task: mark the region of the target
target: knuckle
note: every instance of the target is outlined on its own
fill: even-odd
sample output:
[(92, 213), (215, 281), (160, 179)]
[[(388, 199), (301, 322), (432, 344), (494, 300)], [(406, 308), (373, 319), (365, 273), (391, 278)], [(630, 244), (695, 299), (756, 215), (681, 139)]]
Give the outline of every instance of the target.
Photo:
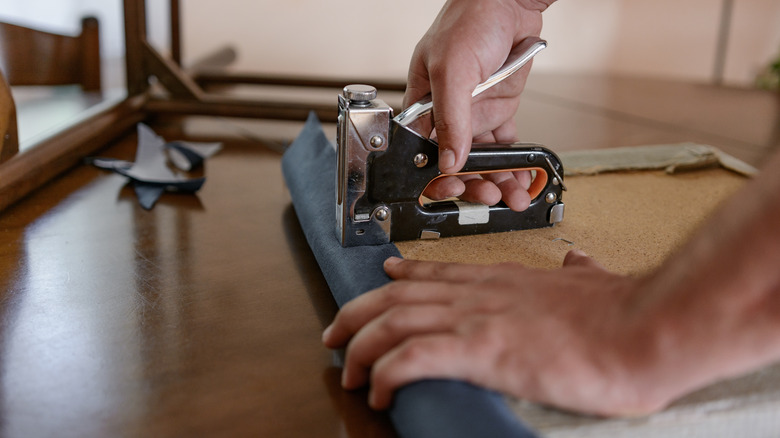
[(419, 340), (411, 339), (404, 343), (401, 347), (398, 354), (398, 359), (403, 362), (410, 363), (417, 363), (426, 361), (430, 355), (432, 350), (428, 344)]
[(498, 318), (483, 318), (473, 327), (473, 331), (469, 337), (469, 346), (473, 351), (478, 352), (482, 355), (488, 355), (492, 356), (498, 351), (500, 351), (505, 343), (504, 328)]
[(435, 116), (434, 120), (434, 124), (436, 131), (440, 134), (444, 132), (451, 132), (456, 131), (460, 128), (460, 124), (453, 120), (449, 120), (448, 116), (445, 110), (440, 110), (438, 113), (438, 117)]
[(405, 331), (415, 318), (415, 313), (409, 306), (401, 306), (399, 307), (395, 307), (389, 310), (385, 315), (381, 323), (383, 330), (390, 333), (396, 333)]
[[(382, 303), (382, 307), (388, 309), (406, 302), (415, 295), (410, 283), (402, 280), (397, 280), (386, 285), (384, 292), (381, 298)], [(404, 274), (408, 273), (408, 269), (402, 266), (402, 271)]]
[(438, 278), (447, 274), (449, 266), (449, 265), (441, 263), (436, 263), (432, 265), (431, 266), (431, 272), (434, 277), (434, 278)]

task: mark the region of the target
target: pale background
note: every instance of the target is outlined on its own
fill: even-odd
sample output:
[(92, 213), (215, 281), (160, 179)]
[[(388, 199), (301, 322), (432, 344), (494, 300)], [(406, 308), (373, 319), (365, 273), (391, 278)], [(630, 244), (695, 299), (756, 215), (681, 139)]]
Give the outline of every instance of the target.
[[(380, 78), (404, 78), (415, 43), (433, 20), (444, 0), (218, 0), (182, 0), (184, 61), (189, 63), (225, 45), (232, 45), (240, 52), (236, 68), (263, 72)], [(546, 11), (543, 35), (551, 45), (534, 63), (537, 71), (625, 74), (708, 82), (715, 81), (716, 49), (721, 22), (722, 0), (561, 0)], [(735, 0), (723, 72), (723, 83), (750, 87), (755, 76), (780, 50), (780, 0)], [(101, 21), (104, 59), (121, 59), (123, 35), (120, 0), (0, 0), (0, 19), (62, 32), (76, 32), (80, 15), (95, 14)], [(150, 36), (161, 49), (167, 46), (167, 1), (148, 0)]]

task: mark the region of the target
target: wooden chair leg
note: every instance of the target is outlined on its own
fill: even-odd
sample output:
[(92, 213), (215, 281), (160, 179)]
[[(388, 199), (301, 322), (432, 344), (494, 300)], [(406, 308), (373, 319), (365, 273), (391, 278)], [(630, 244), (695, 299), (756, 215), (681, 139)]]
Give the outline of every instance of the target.
[(181, 58), (181, 17), (179, 0), (170, 0), (170, 28), (171, 50), (171, 55), (172, 59), (177, 65), (181, 66), (182, 59)]
[(81, 69), (82, 67), (81, 86), (84, 91), (101, 91), (101, 65), (99, 35), (99, 23), (97, 18), (93, 17), (87, 17), (82, 20), (82, 32), (80, 36), (82, 51)]
[(14, 102), (10, 88), (0, 70), (0, 163), (3, 163), (18, 153), (18, 137), (16, 111)]
[(777, 123), (775, 123), (774, 127), (770, 136), (769, 144), (770, 150), (775, 151), (780, 150), (780, 90), (777, 90), (775, 94), (775, 101), (777, 110), (778, 118)]

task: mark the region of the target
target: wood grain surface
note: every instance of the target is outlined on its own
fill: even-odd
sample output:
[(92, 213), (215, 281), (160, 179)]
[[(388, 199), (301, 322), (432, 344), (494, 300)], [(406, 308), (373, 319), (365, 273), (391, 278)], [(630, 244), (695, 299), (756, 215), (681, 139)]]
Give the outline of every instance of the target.
[[(224, 151), (206, 163), (207, 182), (197, 196), (165, 194), (152, 211), (141, 209), (125, 178), (82, 165), (38, 191), (36, 195), (6, 211), (0, 218), (0, 316), (2, 323), (2, 405), (2, 436), (342, 436), (394, 436), (384, 414), (371, 412), (365, 404), (365, 394), (340, 391), (332, 353), (321, 345), (319, 334), (337, 310), (300, 230), (282, 181), (278, 154), (246, 142), (227, 142)], [(101, 155), (133, 160), (136, 136), (132, 135), (105, 150)]]

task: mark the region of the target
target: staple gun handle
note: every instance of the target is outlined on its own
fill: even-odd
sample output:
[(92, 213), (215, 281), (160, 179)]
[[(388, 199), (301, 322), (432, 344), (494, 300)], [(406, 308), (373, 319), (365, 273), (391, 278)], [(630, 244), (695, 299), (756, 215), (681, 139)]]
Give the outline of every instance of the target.
[[(515, 73), (531, 60), (535, 55), (547, 46), (546, 41), (536, 37), (530, 37), (525, 39), (513, 48), (503, 66), (486, 80), (478, 85), (471, 94), (473, 98)], [(432, 97), (430, 93), (407, 108), (396, 116), (393, 120), (405, 127), (428, 139), (433, 129), (432, 111), (433, 107)]]
[(538, 144), (530, 143), (514, 143), (510, 144), (474, 144), (463, 168), (458, 174), (480, 174), (524, 170), (532, 170), (536, 172), (536, 176), (528, 190), (530, 197), (534, 199), (545, 190), (548, 185), (559, 186), (565, 192), (566, 188), (563, 182), (563, 168), (560, 160), (554, 152)]
[[(435, 179), (444, 176), (438, 168), (438, 145), (433, 141), (420, 137), (406, 127), (393, 123), (391, 147), (384, 151), (373, 154), (369, 157), (368, 190), (369, 198), (376, 201), (416, 201), (430, 182)], [(535, 199), (541, 192), (549, 189), (564, 190), (562, 163), (555, 153), (539, 144), (531, 143), (515, 143), (511, 144), (475, 144), (468, 156), (465, 164), (461, 171), (455, 174), (478, 174), (529, 169), (538, 171), (529, 193)]]
[[(370, 154), (368, 161), (367, 182), (365, 195), (355, 203), (355, 212), (363, 212), (366, 218), (378, 218), (367, 225), (360, 224), (366, 237), (362, 241), (382, 236), (390, 240), (407, 240), (526, 229), (552, 226), (563, 219), (562, 191), (565, 190), (562, 163), (555, 153), (537, 144), (475, 145), (468, 157), (465, 166), (459, 174), (495, 172), (527, 169), (537, 171), (529, 190), (532, 202), (524, 212), (513, 211), (502, 202), (491, 207), (451, 200), (428, 202), (421, 197), (427, 185), (436, 178), (443, 176), (438, 167), (438, 144), (422, 137), (392, 121), (391, 147)], [(370, 233), (374, 223), (383, 232)], [(374, 239), (378, 243), (387, 241)]]

